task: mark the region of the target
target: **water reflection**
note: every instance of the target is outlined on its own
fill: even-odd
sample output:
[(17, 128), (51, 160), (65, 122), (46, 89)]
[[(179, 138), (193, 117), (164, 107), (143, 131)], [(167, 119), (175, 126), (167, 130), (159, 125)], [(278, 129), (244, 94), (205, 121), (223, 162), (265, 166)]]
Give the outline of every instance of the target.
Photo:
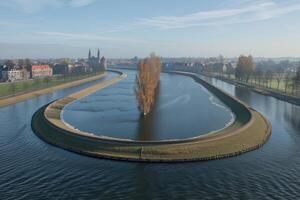
[(135, 139), (136, 140), (148, 140), (175, 139), (192, 137), (210, 132), (222, 128), (232, 120), (232, 115), (228, 108), (218, 101), (216, 98), (212, 98), (213, 95), (202, 86), (189, 77), (180, 75), (162, 73), (156, 102), (152, 111), (146, 118), (141, 118), (140, 113), (137, 108), (136, 98), (132, 88), (135, 81), (135, 71), (126, 70), (127, 78), (111, 86), (107, 87), (79, 100), (67, 105), (63, 114), (63, 117), (65, 121), (78, 129), (99, 135), (106, 135), (111, 137)]
[(154, 136), (156, 135), (152, 135), (157, 132), (154, 130), (156, 126), (158, 126), (160, 122), (160, 117), (158, 112), (161, 99), (161, 84), (159, 84), (157, 90), (157, 92), (155, 98), (155, 102), (153, 106), (153, 110), (146, 116), (144, 116), (141, 114), (139, 118), (138, 129), (136, 133), (138, 134), (136, 138), (138, 139), (136, 140), (146, 141), (153, 140), (158, 137)]
[[(300, 133), (300, 116), (299, 107), (295, 106), (284, 106), (283, 112), (284, 113), (283, 118), (285, 122), (285, 123), (289, 124), (287, 126), (292, 128), (294, 132), (296, 132)], [(278, 114), (282, 113), (278, 111)]]

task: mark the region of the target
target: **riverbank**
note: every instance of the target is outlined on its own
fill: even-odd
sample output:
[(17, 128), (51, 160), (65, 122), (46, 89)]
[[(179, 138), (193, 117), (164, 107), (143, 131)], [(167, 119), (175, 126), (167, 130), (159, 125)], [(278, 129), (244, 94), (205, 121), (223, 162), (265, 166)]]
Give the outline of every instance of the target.
[(270, 96), (274, 97), (280, 100), (282, 100), (295, 105), (300, 106), (300, 98), (296, 96), (294, 96), (276, 91), (274, 90), (263, 87), (257, 87), (253, 85), (251, 85), (234, 80), (226, 78), (221, 76), (205, 74), (201, 74), (201, 75), (218, 79), (228, 83), (236, 85), (237, 87), (241, 87), (249, 89), (255, 92), (263, 95)]
[(35, 133), (42, 139), (49, 143), (74, 152), (94, 157), (107, 158), (121, 160), (149, 162), (176, 162), (218, 159), (238, 155), (258, 148), (266, 142), (271, 133), (271, 125), (262, 115), (235, 98), (218, 89), (194, 74), (176, 72), (186, 76), (190, 76), (195, 80), (203, 85), (227, 105), (228, 105), (236, 116), (234, 123), (223, 129), (216, 131), (197, 137), (179, 140), (149, 141), (144, 142), (126, 139), (111, 138), (104, 136), (98, 136), (75, 129), (65, 124), (61, 118), (61, 114), (65, 105), (75, 100), (120, 80), (125, 77), (117, 77), (105, 82), (96, 85), (61, 99), (43, 107), (36, 112), (32, 119), (32, 127)]
[(60, 84), (46, 88), (45, 88), (38, 90), (30, 91), (32, 92), (23, 93), (16, 95), (9, 96), (5, 98), (1, 98), (0, 101), (0, 107), (4, 107), (9, 105), (24, 101), (38, 96), (56, 91), (57, 90), (63, 89), (80, 85), (81, 84), (96, 80), (106, 75), (106, 71), (105, 73), (97, 74), (97, 75), (82, 79)]

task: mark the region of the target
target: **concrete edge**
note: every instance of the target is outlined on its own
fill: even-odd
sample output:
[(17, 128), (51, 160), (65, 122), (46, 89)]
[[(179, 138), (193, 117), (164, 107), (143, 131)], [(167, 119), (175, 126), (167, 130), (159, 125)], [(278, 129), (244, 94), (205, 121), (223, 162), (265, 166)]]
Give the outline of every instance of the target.
[[(111, 138), (87, 135), (85, 133), (81, 133), (76, 130), (64, 129), (63, 127), (59, 127), (52, 123), (45, 115), (47, 108), (55, 102), (41, 108), (38, 112), (43, 112), (41, 123), (51, 129), (55, 133), (59, 132), (65, 136), (79, 138), (79, 140), (86, 140), (95, 142), (107, 146), (122, 148), (128, 146), (132, 149), (139, 149), (140, 152), (135, 152), (133, 157), (131, 151), (127, 156), (125, 152), (108, 152), (105, 150), (96, 152), (78, 148), (76, 145), (59, 143), (52, 140), (47, 139), (46, 135), (42, 133), (34, 124), (34, 120), (38, 120), (35, 113), (32, 122), (32, 127), (35, 133), (44, 140), (49, 143), (74, 152), (94, 157), (108, 158), (111, 159), (132, 161), (145, 162), (178, 162), (193, 161), (217, 159), (234, 156), (256, 149), (262, 146), (268, 139), (271, 133), (271, 124), (262, 115), (234, 97), (231, 96), (219, 89), (211, 85), (213, 87), (220, 91), (245, 107), (249, 112), (251, 117), (249, 121), (237, 129), (227, 132), (223, 130), (223, 134), (218, 131), (212, 134), (205, 135), (205, 137), (195, 138), (191, 138), (187, 140), (146, 142), (122, 140), (115, 138)], [(264, 121), (266, 129), (263, 133), (263, 139), (258, 143), (247, 148), (237, 149), (233, 152), (224, 154), (220, 153), (212, 156), (204, 156), (180, 158), (181, 157), (163, 158), (158, 158), (162, 156), (149, 158), (143, 158), (142, 156), (143, 148), (149, 146), (162, 146), (171, 145), (173, 147), (178, 144), (185, 147), (185, 148), (194, 143), (201, 144), (210, 143), (217, 140), (221, 141), (239, 134), (241, 134), (255, 123), (255, 119), (253, 117), (253, 113), (258, 113)], [(191, 76), (195, 76), (195, 74), (188, 74)], [(206, 80), (206, 84), (210, 84)], [(140, 153), (140, 157), (136, 155)]]

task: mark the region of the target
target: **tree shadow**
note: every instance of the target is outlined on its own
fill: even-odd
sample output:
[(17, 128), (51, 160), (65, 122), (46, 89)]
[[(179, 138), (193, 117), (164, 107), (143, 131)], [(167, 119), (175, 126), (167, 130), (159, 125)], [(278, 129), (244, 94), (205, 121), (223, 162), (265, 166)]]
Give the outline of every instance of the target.
[(155, 136), (155, 131), (157, 123), (156, 123), (159, 113), (158, 114), (158, 109), (160, 102), (160, 98), (161, 86), (160, 83), (157, 87), (156, 91), (155, 100), (152, 111), (145, 116), (141, 115), (143, 114), (140, 115), (138, 125), (137, 140), (143, 141), (156, 140), (157, 138), (156, 134)]

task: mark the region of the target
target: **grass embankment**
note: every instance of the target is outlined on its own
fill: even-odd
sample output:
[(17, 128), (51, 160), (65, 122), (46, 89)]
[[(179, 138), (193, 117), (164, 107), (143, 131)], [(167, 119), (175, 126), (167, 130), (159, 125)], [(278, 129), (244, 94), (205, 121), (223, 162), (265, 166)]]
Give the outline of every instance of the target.
[(250, 79), (247, 84), (246, 82), (235, 79), (234, 75), (228, 76), (222, 76), (219, 74), (202, 74), (205, 76), (213, 77), (237, 86), (240, 87), (245, 87), (253, 91), (263, 95), (270, 96), (274, 97), (280, 100), (291, 103), (291, 104), (300, 105), (300, 100), (299, 91), (295, 85), (293, 85), (294, 83), (292, 79), (281, 81), (278, 88), (277, 87), (277, 81), (273, 79), (272, 80), (268, 80), (268, 83), (262, 83), (258, 84), (257, 81)]
[(261, 78), (260, 82), (257, 77), (257, 79), (256, 79), (252, 77), (249, 79), (247, 83), (242, 81), (237, 80), (234, 74), (227, 75), (218, 73), (213, 73), (212, 76), (222, 77), (222, 79), (226, 79), (229, 80), (246, 85), (264, 90), (269, 90), (280, 93), (284, 95), (295, 95), (297, 96), (295, 89), (293, 85), (294, 81), (293, 82), (292, 78), (280, 80), (279, 85), (276, 78), (269, 79), (265, 79)]
[(84, 96), (86, 96), (96, 91), (104, 88), (108, 86), (121, 80), (127, 76), (126, 74), (122, 74), (109, 80), (104, 81), (100, 83), (98, 83), (92, 86), (75, 93), (72, 94), (66, 97), (60, 99), (52, 103), (46, 108), (45, 112), (45, 116), (48, 121), (58, 127), (64, 128), (65, 129), (69, 131), (74, 131), (79, 134), (81, 134), (81, 132), (74, 129), (72, 129), (65, 124), (61, 119), (61, 113), (65, 105), (66, 105), (71, 102)]
[(143, 142), (121, 139), (104, 137), (93, 135), (76, 130), (66, 125), (60, 118), (63, 107), (68, 103), (74, 100), (93, 92), (117, 81), (116, 79), (98, 84), (84, 90), (52, 103), (40, 109), (33, 117), (32, 126), (38, 136), (49, 143), (71, 151), (91, 156), (122, 160), (139, 161), (162, 162), (174, 162), (215, 159), (233, 156), (258, 148), (266, 142), (271, 132), (271, 126), (265, 118), (256, 111), (249, 108), (243, 103), (194, 75), (188, 74), (184, 74), (191, 76), (206, 87), (232, 109), (236, 116), (235, 122), (228, 127), (198, 137), (180, 140), (155, 141)]
[(4, 98), (10, 96), (33, 91), (43, 89), (49, 87), (55, 86), (61, 84), (83, 79), (97, 75), (102, 74), (100, 73), (82, 73), (80, 74), (59, 75), (58, 75), (50, 77), (31, 79), (22, 81), (10, 82), (0, 83), (0, 98)]
[[(39, 96), (45, 94), (49, 93), (62, 89), (72, 87), (88, 82), (98, 79), (104, 76), (106, 74), (104, 73), (96, 73), (98, 74), (92, 73), (94, 74), (89, 74), (78, 76), (74, 76), (67, 78), (56, 79), (56, 78), (52, 79), (47, 83), (41, 83), (37, 86), (34, 86), (26, 91), (21, 93), (14, 93), (14, 95), (7, 96), (3, 97), (0, 97), (0, 107), (2, 107), (17, 103), (23, 101)], [(14, 83), (0, 84), (0, 89), (2, 86), (2, 91), (8, 90), (7, 89), (7, 87), (12, 87), (8, 85), (11, 84), (19, 84), (18, 88), (22, 87), (23, 82), (16, 82)], [(29, 83), (36, 85), (35, 80), (28, 80)]]

